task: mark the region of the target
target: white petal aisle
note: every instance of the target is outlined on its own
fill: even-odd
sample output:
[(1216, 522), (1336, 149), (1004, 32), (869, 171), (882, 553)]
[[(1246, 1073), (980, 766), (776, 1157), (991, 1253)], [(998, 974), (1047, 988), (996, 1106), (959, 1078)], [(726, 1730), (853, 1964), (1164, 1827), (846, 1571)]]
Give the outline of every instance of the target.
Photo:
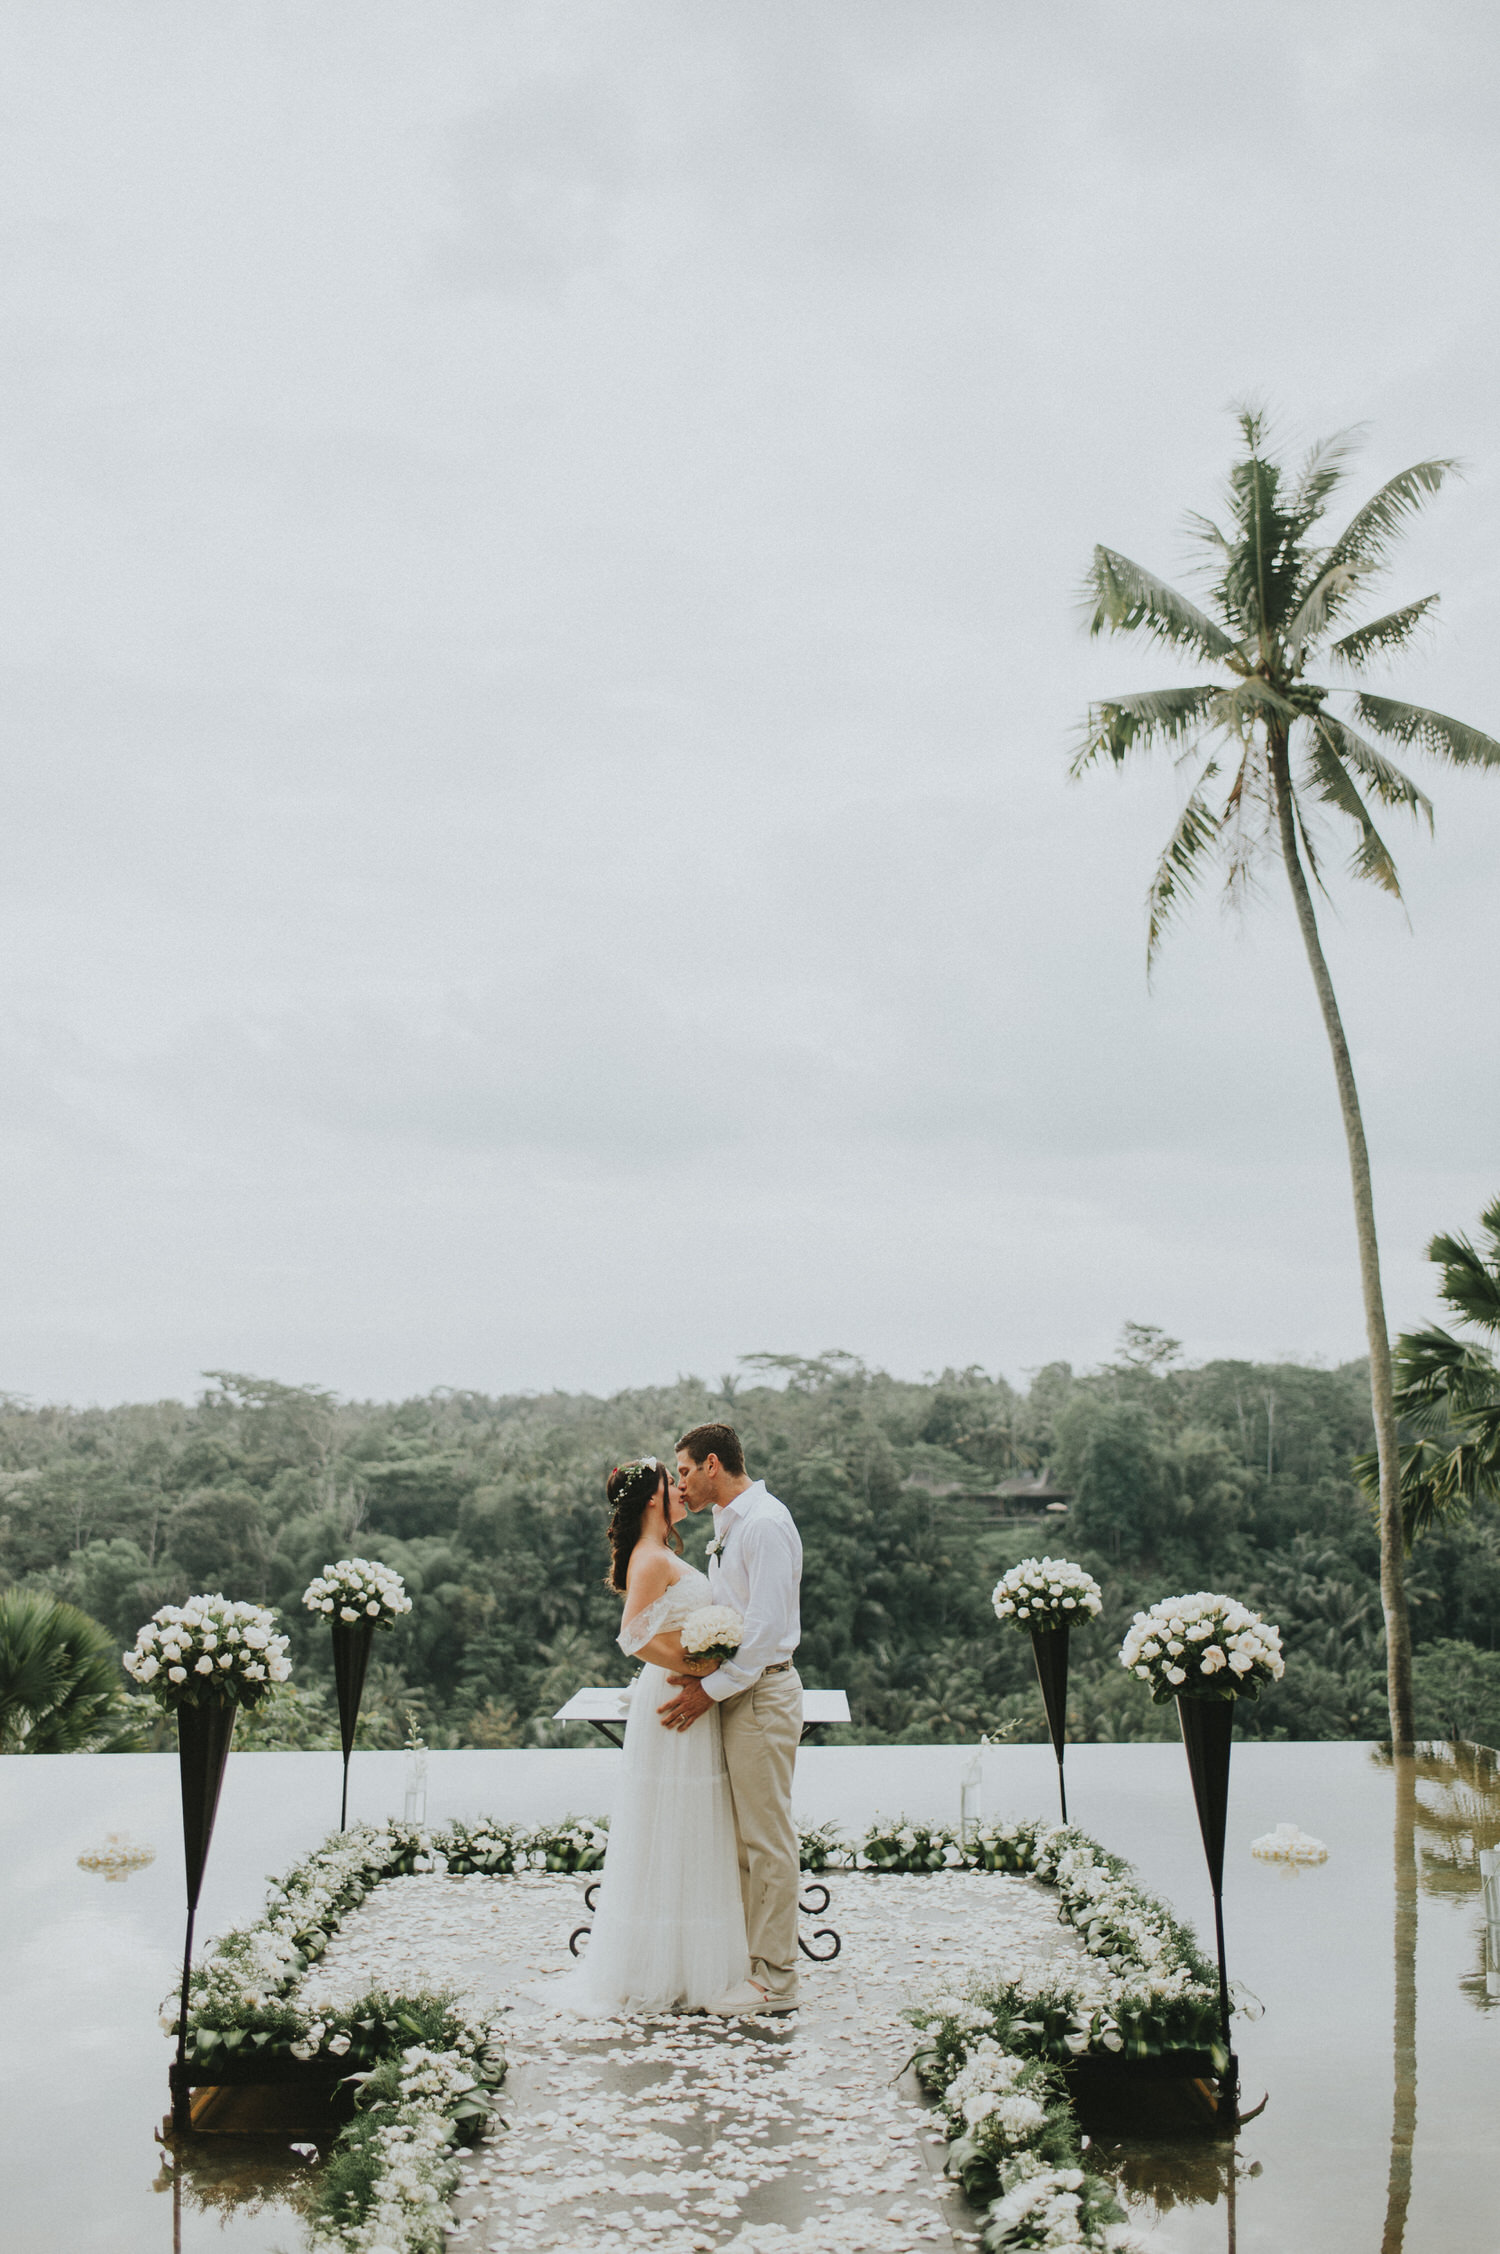
[(915, 1877), (830, 1873), (833, 1903), (823, 1919), (843, 1934), (843, 1954), (830, 1965), (803, 1964), (803, 2008), (790, 2019), (722, 2022), (694, 2015), (592, 2022), (551, 2014), (516, 1990), (567, 1966), (566, 1935), (586, 1919), (583, 1879), (540, 1873), (501, 1878), (427, 1875), (383, 1881), (348, 1919), (303, 1988), (310, 2004), (352, 1999), (368, 1988), (446, 1987), (505, 2010), (504, 2038), (511, 2064), (500, 2107), (508, 2123), (468, 2158), (451, 2243), (502, 2254), (553, 2247), (571, 2254), (710, 2254), (909, 2254), (972, 2234), (976, 2217), (941, 2181), (941, 2140), (905, 2066), (916, 2039), (900, 2013), (907, 2003), (993, 1973), (1040, 1988), (1056, 1978), (1102, 1994), (1099, 1968), (1056, 1917), (1055, 1896), (1034, 1881), (973, 1871)]

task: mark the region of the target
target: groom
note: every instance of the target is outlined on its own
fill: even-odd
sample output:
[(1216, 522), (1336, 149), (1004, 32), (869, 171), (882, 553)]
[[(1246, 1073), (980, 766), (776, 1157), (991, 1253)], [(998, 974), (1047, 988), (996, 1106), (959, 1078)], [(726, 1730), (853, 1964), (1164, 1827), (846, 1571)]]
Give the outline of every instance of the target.
[(750, 1482), (737, 1433), (726, 1424), (706, 1424), (691, 1429), (676, 1443), (678, 1492), (693, 1513), (712, 1508), (716, 1536), (708, 1551), (711, 1598), (736, 1610), (744, 1621), (744, 1636), (735, 1656), (705, 1678), (671, 1675), (678, 1696), (660, 1709), (665, 1727), (687, 1729), (717, 1702), (736, 1827), (752, 1977), (719, 2006), (746, 2011), (788, 2012), (796, 2006), (800, 1853), (791, 1807), (794, 1763), (801, 1732), (801, 1682), (791, 1659), (799, 1641), (800, 1539), (789, 1511), (760, 1481)]

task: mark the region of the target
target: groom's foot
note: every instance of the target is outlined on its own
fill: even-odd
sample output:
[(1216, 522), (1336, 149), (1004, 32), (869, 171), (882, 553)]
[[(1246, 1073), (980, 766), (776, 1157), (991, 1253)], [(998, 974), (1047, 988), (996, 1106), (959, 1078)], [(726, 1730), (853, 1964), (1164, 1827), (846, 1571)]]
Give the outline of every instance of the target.
[(727, 2016), (743, 2016), (764, 2012), (769, 2008), (767, 1993), (757, 1982), (746, 1979), (706, 2008), (714, 2015)]

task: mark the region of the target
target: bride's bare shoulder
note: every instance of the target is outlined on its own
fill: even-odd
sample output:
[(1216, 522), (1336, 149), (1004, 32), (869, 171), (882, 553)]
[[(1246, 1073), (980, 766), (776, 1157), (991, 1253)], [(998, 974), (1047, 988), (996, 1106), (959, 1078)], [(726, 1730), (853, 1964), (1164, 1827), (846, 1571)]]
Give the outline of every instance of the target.
[(659, 1599), (671, 1587), (675, 1577), (670, 1557), (665, 1550), (642, 1549), (639, 1545), (631, 1556), (627, 1570), (627, 1590), (625, 1604), (627, 1615), (633, 1615)]

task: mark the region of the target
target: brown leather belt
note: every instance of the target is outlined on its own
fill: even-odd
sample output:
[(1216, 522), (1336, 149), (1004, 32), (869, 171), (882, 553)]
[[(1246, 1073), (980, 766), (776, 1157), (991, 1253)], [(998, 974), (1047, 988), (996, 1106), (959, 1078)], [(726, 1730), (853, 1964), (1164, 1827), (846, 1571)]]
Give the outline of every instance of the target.
[(763, 1674), (787, 1671), (792, 1668), (793, 1662), (789, 1660), (784, 1662), (772, 1663), (762, 1670)]

